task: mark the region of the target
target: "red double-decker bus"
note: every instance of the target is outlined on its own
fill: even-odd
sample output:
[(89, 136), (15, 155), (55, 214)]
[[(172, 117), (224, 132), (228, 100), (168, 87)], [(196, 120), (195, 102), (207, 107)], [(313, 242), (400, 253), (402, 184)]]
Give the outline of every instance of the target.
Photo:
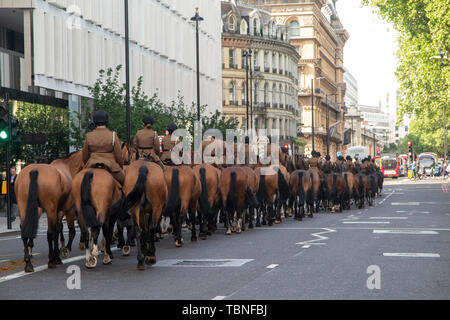
[(379, 162), (380, 164), (380, 169), (383, 174), (384, 177), (389, 177), (396, 178), (400, 176), (400, 167), (399, 158), (395, 156), (382, 156)]

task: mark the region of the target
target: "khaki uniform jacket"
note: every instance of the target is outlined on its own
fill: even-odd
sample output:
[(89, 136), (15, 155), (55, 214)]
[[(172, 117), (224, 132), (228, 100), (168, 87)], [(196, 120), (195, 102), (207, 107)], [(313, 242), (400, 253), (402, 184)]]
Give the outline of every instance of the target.
[(160, 161), (158, 156), (160, 152), (160, 145), (159, 138), (156, 131), (149, 128), (144, 128), (139, 130), (134, 138), (133, 143), (140, 156), (147, 158), (151, 156), (155, 162)]
[(116, 133), (104, 127), (99, 127), (87, 134), (82, 151), (83, 161), (85, 164), (85, 168), (89, 168), (98, 164), (102, 164), (108, 167), (113, 172), (118, 172), (122, 170), (124, 162), (121, 147), (121, 143)]
[(166, 160), (171, 159), (171, 152), (174, 147), (178, 142), (179, 141), (173, 141), (171, 140), (172, 136), (171, 135), (167, 135), (163, 137), (162, 142), (162, 146), (163, 152), (161, 156), (161, 161), (165, 161)]

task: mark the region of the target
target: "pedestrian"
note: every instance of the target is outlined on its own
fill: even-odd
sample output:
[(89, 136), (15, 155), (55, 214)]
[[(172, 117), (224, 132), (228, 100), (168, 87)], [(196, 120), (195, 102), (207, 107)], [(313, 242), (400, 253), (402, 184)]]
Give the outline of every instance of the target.
[(450, 174), (450, 163), (447, 164), (447, 162), (444, 167), (445, 167), (445, 172), (446, 170), (444, 178), (447, 179), (449, 174)]
[(17, 216), (18, 216), (18, 209), (16, 197), (14, 187), (15, 181), (17, 177), (16, 170), (15, 166), (10, 169), (10, 185), (11, 205), (11, 221), (13, 222), (15, 221)]

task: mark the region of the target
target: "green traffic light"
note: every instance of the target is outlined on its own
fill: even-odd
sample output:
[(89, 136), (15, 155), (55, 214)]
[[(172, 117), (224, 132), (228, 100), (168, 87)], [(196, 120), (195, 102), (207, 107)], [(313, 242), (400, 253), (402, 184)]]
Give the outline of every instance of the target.
[(4, 130), (0, 132), (0, 137), (2, 140), (6, 140), (8, 137), (8, 133)]

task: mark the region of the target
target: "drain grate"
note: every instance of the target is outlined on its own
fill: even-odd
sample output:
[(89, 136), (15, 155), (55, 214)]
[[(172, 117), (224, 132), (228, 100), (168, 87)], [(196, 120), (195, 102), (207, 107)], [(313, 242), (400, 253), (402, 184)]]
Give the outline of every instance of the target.
[(157, 267), (239, 267), (253, 260), (254, 259), (165, 259), (167, 260), (162, 260), (158, 262), (153, 266)]

